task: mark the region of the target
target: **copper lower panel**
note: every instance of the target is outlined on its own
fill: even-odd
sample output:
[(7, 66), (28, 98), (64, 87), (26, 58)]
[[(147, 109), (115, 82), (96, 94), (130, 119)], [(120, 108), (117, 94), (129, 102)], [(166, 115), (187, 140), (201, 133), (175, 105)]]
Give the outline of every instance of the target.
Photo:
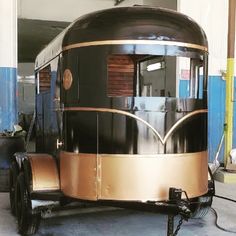
[(190, 198), (200, 196), (204, 194), (208, 191), (208, 165), (207, 152), (181, 154), (135, 155), (112, 155), (80, 154), (65, 152), (61, 152), (60, 157), (61, 188), (64, 194), (71, 197), (83, 199), (96, 200), (151, 201), (168, 200), (168, 192), (170, 187), (180, 188), (186, 191)]
[(97, 158), (96, 154), (79, 154), (68, 152), (60, 152), (60, 171), (61, 189), (64, 194), (71, 197), (89, 200), (97, 200)]
[(180, 188), (186, 191), (190, 198), (205, 194), (208, 190), (208, 171), (207, 152), (201, 152), (199, 153), (177, 154), (173, 154), (146, 156), (147, 157), (142, 156), (108, 155), (99, 155), (100, 171), (100, 179), (98, 187), (98, 199), (138, 201), (148, 201), (168, 200), (168, 193), (170, 187)]
[(27, 154), (28, 158), (30, 162), (32, 174), (32, 191), (40, 191), (55, 190), (59, 190), (60, 188), (58, 171), (56, 163), (53, 157), (47, 154)]

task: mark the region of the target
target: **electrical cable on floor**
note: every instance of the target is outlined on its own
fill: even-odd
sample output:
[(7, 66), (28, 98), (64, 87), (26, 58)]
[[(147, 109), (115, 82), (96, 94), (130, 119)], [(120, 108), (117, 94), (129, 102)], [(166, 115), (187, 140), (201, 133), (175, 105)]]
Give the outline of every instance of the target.
[[(215, 217), (215, 224), (217, 228), (223, 231), (236, 234), (236, 231), (230, 230), (223, 227), (218, 224), (218, 216), (217, 211), (213, 208), (212, 207), (210, 208), (213, 213), (214, 213)], [(236, 203), (236, 200), (222, 196), (218, 195), (214, 195), (214, 197), (215, 197), (229, 201)]]
[(233, 233), (236, 234), (236, 231), (230, 230), (223, 227), (218, 224), (218, 215), (215, 209), (211, 207), (212, 208), (210, 208), (213, 213), (214, 213), (215, 217), (215, 224), (217, 228), (221, 230), (229, 233)]
[(231, 201), (236, 203), (236, 200), (222, 196), (218, 195), (214, 195), (214, 197), (220, 198), (226, 200)]

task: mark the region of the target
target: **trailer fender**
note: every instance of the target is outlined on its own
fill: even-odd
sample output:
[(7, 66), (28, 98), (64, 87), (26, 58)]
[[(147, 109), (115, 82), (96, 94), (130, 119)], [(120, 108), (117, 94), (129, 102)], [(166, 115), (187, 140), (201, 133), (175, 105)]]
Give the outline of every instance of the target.
[(23, 160), (23, 167), (25, 175), (27, 186), (29, 187), (29, 191), (30, 193), (40, 191), (46, 191), (59, 190), (60, 188), (60, 184), (58, 170), (57, 164), (55, 160), (51, 155), (45, 154), (27, 154), (27, 158)]

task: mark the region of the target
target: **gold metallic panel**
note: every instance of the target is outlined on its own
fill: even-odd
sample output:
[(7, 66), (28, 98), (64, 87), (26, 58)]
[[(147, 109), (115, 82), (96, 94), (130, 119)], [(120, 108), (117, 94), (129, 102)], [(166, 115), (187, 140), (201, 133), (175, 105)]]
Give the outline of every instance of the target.
[(186, 191), (190, 198), (199, 196), (205, 194), (208, 190), (208, 171), (207, 152), (199, 152), (201, 153), (174, 154), (141, 156), (113, 155), (99, 155), (101, 174), (100, 172), (99, 191), (98, 199), (140, 201), (151, 201), (168, 200), (168, 192), (170, 187), (180, 188)]
[(97, 200), (97, 168), (96, 170), (97, 162), (96, 154), (80, 154), (69, 152), (60, 152), (60, 159), (61, 189), (63, 193), (67, 196), (89, 200)]
[(102, 41), (98, 41), (84, 42), (73, 44), (63, 47), (63, 51), (69, 50), (71, 49), (85, 47), (94, 46), (113, 45), (155, 45), (172, 46), (176, 46), (190, 48), (197, 49), (208, 52), (208, 48), (204, 46), (201, 45), (188, 43), (171, 41), (167, 41), (161, 40), (163, 41), (153, 40), (104, 40)]
[(182, 154), (168, 154), (146, 155), (101, 154), (79, 154), (67, 152), (61, 152), (60, 157), (61, 183), (61, 189), (65, 195), (76, 198), (92, 200), (110, 200), (133, 201), (153, 201), (168, 200), (168, 192), (170, 187), (180, 188), (186, 191), (190, 198), (196, 197), (205, 194), (208, 190), (208, 165), (207, 152), (190, 153)]
[(30, 162), (32, 173), (32, 191), (36, 191), (59, 190), (60, 188), (58, 171), (56, 163), (53, 157), (47, 154), (27, 154), (28, 158)]
[(171, 128), (167, 133), (164, 138), (162, 138), (158, 131), (151, 125), (146, 121), (139, 117), (129, 112), (121, 110), (115, 109), (105, 108), (85, 107), (67, 107), (62, 110), (64, 111), (78, 111), (97, 112), (107, 112), (119, 114), (128, 116), (133, 118), (141, 122), (150, 128), (153, 132), (156, 138), (160, 140), (163, 145), (164, 145), (173, 132), (185, 121), (190, 118), (196, 115), (204, 113), (206, 113), (209, 111), (206, 109), (202, 109), (196, 110), (187, 114), (178, 120)]

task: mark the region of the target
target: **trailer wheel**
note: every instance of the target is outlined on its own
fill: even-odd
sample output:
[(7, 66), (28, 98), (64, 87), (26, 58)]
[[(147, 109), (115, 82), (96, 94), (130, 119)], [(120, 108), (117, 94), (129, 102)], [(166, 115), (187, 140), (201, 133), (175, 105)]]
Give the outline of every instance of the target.
[(16, 185), (17, 177), (19, 173), (19, 171), (17, 163), (14, 160), (11, 164), (10, 168), (9, 169), (9, 188), (10, 202), (11, 212), (14, 216), (16, 215), (15, 200), (15, 189)]
[(211, 207), (213, 199), (213, 197), (215, 194), (215, 185), (213, 175), (210, 168), (208, 166), (208, 192), (205, 196), (201, 196), (193, 200), (194, 204), (192, 204), (191, 211), (192, 209), (192, 214), (191, 218), (196, 219), (198, 219), (203, 217), (207, 214)]
[(20, 173), (17, 179), (15, 193), (16, 209), (16, 213), (18, 224), (18, 233), (22, 235), (31, 235), (37, 232), (40, 222), (40, 214), (32, 213), (32, 209), (31, 204), (27, 190), (25, 182), (24, 174)]
[(199, 219), (205, 216), (208, 212), (209, 211), (212, 204), (212, 201), (213, 197), (211, 196), (200, 196), (202, 197), (198, 197), (197, 200), (198, 203), (195, 205), (191, 218), (195, 219)]

